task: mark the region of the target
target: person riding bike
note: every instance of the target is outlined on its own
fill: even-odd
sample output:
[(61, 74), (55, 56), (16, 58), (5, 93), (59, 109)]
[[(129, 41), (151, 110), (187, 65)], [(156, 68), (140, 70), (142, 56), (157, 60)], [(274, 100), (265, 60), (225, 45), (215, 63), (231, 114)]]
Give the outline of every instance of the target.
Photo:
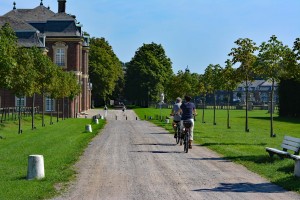
[[(170, 115), (173, 116), (173, 121), (172, 125), (174, 129), (174, 131), (176, 131), (176, 124), (181, 121), (181, 113), (177, 111), (181, 110), (180, 109), (180, 107), (182, 103), (182, 99), (179, 97), (177, 97), (176, 100), (175, 104), (174, 104)], [(177, 137), (176, 132), (174, 134), (174, 138), (176, 138)]]
[(191, 101), (191, 97), (189, 96), (184, 96), (185, 100), (180, 107), (179, 113), (180, 112), (182, 113), (181, 118), (181, 126), (183, 129), (183, 121), (187, 121), (187, 120), (191, 121), (192, 124), (190, 128), (190, 134), (189, 147), (191, 150), (192, 146), (193, 137), (194, 121), (194, 115), (197, 115), (196, 108), (194, 103), (190, 102)]

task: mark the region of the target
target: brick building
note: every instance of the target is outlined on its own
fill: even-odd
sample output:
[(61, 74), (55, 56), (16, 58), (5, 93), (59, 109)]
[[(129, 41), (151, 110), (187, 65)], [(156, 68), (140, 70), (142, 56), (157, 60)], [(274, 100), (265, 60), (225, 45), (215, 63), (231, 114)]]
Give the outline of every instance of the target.
[[(67, 71), (71, 71), (75, 73), (78, 78), (78, 83), (81, 87), (81, 91), (79, 95), (72, 100), (66, 99), (54, 100), (46, 96), (44, 110), (45, 112), (56, 111), (58, 105), (62, 106), (62, 102), (65, 106), (65, 116), (70, 117), (76, 117), (78, 113), (84, 112), (91, 108), (91, 83), (89, 82), (88, 69), (89, 37), (82, 32), (82, 25), (77, 22), (76, 16), (67, 14), (66, 11), (66, 0), (58, 0), (58, 12), (56, 13), (43, 5), (43, 1), (41, 0), (40, 5), (32, 9), (18, 9), (16, 3), (13, 4), (13, 9), (7, 13), (0, 17), (0, 26), (3, 26), (5, 23), (9, 23), (14, 30), (18, 38), (18, 44), (21, 46), (28, 47), (37, 46), (48, 55), (57, 66), (62, 68)], [(0, 104), (1, 108), (7, 107), (24, 106), (30, 107), (32, 102), (31, 97), (25, 97), (21, 99), (17, 98), (9, 91), (1, 89), (0, 94), (1, 95)], [(42, 104), (43, 101), (41, 97), (36, 97), (36, 106), (43, 109)]]

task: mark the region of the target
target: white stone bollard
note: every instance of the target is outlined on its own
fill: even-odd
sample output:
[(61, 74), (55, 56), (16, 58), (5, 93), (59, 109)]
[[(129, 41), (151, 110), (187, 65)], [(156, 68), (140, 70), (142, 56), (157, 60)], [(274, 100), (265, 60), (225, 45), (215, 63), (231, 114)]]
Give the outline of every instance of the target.
[(101, 116), (101, 119), (104, 119), (104, 116)]
[(86, 131), (88, 132), (92, 132), (92, 126), (89, 124), (87, 124), (85, 128)]
[(294, 174), (296, 177), (300, 177), (300, 157), (297, 159), (295, 159)]
[(29, 155), (28, 160), (28, 167), (27, 176), (27, 180), (37, 179), (41, 179), (45, 177), (44, 168), (44, 162), (43, 155)]
[(165, 122), (168, 123), (169, 123), (169, 119), (166, 119)]
[(99, 124), (99, 120), (98, 119), (94, 119), (94, 122), (97, 124)]

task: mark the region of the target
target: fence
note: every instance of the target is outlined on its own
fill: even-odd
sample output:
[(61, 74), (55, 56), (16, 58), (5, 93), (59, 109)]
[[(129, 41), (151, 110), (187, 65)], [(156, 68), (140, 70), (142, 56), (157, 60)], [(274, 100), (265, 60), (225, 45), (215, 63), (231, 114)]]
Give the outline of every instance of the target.
[[(19, 113), (19, 109), (20, 109), (21, 117), (27, 117), (31, 116), (32, 112), (32, 107), (7, 107), (3, 108), (0, 108), (1, 118), (1, 122), (6, 121), (13, 120), (17, 120), (18, 118)], [(37, 114), (39, 113), (39, 107), (34, 107), (34, 113)]]

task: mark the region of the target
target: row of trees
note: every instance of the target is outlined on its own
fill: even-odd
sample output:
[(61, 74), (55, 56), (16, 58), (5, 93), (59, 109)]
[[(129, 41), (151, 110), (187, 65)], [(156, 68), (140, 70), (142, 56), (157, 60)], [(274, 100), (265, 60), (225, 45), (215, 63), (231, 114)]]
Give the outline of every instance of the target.
[[(34, 114), (33, 109), (35, 102), (35, 94), (42, 95), (44, 100), (45, 95), (55, 99), (65, 98), (63, 97), (73, 98), (80, 92), (80, 88), (78, 84), (78, 81), (74, 74), (69, 72), (64, 72), (60, 67), (56, 66), (46, 54), (42, 50), (35, 47), (29, 48), (19, 47), (17, 43), (17, 38), (12, 28), (6, 23), (0, 30), (0, 88), (8, 89), (14, 92), (16, 96), (20, 98), (25, 96), (32, 97), (32, 129), (34, 129)], [(19, 134), (21, 132), (20, 115), (19, 116)], [(44, 107), (43, 109), (42, 126), (44, 126)], [(21, 110), (19, 107), (19, 113)]]
[[(125, 64), (123, 69), (124, 75), (124, 84), (117, 84), (116, 78), (113, 80), (115, 88), (125, 86), (122, 89), (118, 88), (118, 91), (126, 91), (123, 95), (127, 100), (138, 105), (147, 106), (149, 101), (158, 102), (160, 94), (164, 92), (166, 100), (170, 101), (174, 99), (178, 96), (183, 96), (187, 94), (193, 96), (202, 96), (205, 104), (205, 99), (206, 95), (211, 94), (215, 97), (216, 91), (220, 90), (224, 90), (228, 91), (227, 99), (229, 104), (230, 97), (229, 93), (236, 88), (239, 83), (245, 84), (246, 102), (246, 112), (245, 131), (249, 132), (248, 121), (248, 108), (249, 86), (254, 79), (259, 77), (272, 82), (271, 99), (273, 99), (275, 82), (279, 83), (283, 79), (299, 79), (300, 75), (300, 68), (299, 64), (300, 56), (300, 38), (295, 39), (293, 49), (286, 46), (274, 35), (267, 41), (258, 46), (250, 38), (242, 38), (235, 41), (236, 47), (232, 48), (228, 55), (230, 57), (225, 62), (224, 68), (219, 64), (211, 64), (206, 67), (204, 74), (191, 73), (188, 68), (184, 71), (180, 71), (176, 74), (173, 73), (171, 60), (167, 57), (162, 46), (154, 43), (149, 44), (145, 44), (137, 50), (131, 61)], [(273, 132), (273, 112), (270, 112), (270, 137), (276, 136)], [(230, 128), (229, 117), (229, 109), (228, 114), (227, 127)], [(214, 110), (214, 124), (216, 124), (215, 108)], [(204, 123), (204, 111), (203, 109), (202, 120)], [(271, 110), (273, 110), (273, 101), (271, 101)], [(215, 99), (214, 103), (216, 106), (216, 97)]]

